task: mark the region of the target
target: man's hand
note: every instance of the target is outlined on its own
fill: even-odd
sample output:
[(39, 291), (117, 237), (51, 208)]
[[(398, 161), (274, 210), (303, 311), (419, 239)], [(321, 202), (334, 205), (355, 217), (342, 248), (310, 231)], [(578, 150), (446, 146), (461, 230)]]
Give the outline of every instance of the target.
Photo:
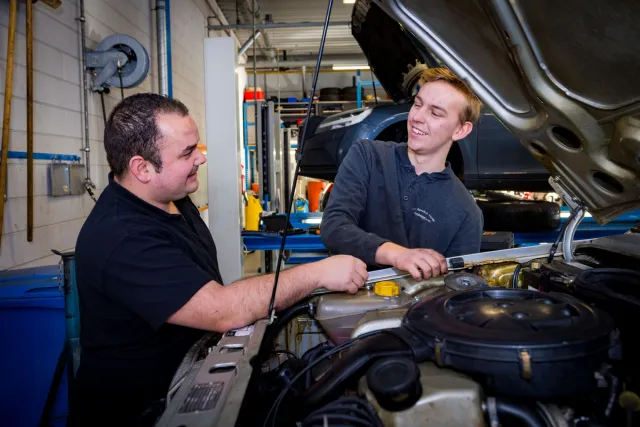
[(430, 249), (410, 249), (388, 242), (380, 246), (376, 253), (376, 262), (383, 265), (391, 265), (400, 270), (409, 272), (415, 280), (426, 280), (430, 278), (439, 276), (447, 272), (447, 265), (444, 256)]
[(332, 291), (347, 292), (354, 295), (366, 282), (368, 275), (365, 263), (355, 257), (344, 255), (335, 255), (327, 258), (315, 263), (316, 271), (320, 278), (319, 283), (322, 287)]

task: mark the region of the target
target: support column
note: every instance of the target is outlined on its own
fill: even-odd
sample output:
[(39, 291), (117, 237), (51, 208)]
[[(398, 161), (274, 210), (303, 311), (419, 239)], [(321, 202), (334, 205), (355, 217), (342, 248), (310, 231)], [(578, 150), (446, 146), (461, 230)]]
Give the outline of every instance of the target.
[(205, 103), (208, 187), (209, 213), (209, 228), (217, 247), (218, 262), (223, 280), (226, 285), (241, 278), (242, 272), (241, 212), (242, 206), (240, 182), (241, 178), (241, 159), (239, 107), (239, 91), (236, 71), (238, 47), (232, 37), (217, 37), (204, 39)]

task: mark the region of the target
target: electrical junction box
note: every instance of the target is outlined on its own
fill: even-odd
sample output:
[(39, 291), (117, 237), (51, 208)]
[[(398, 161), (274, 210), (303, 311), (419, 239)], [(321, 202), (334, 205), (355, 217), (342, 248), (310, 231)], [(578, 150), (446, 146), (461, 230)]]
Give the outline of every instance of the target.
[(85, 166), (78, 164), (56, 163), (51, 163), (49, 170), (49, 195), (55, 197), (71, 195), (80, 195), (84, 193), (84, 184), (83, 179)]
[(84, 194), (85, 190), (84, 175), (85, 177), (85, 166), (81, 164), (70, 164), (70, 191), (71, 195), (80, 195)]

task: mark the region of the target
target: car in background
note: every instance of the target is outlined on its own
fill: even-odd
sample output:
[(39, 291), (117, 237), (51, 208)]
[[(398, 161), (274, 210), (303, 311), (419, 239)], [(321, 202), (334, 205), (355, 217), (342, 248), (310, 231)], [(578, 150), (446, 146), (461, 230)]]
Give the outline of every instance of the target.
[[(560, 205), (550, 202), (536, 202), (512, 198), (508, 200), (498, 194), (496, 190), (543, 192), (553, 191), (548, 181), (550, 173), (519, 142), (507, 128), (490, 112), (483, 110), (480, 119), (469, 136), (453, 144), (448, 157), (454, 172), (468, 189), (491, 194), (478, 200), (478, 204), (483, 212), (488, 230), (521, 232), (536, 231), (552, 231), (560, 225)], [(412, 103), (399, 103), (352, 110), (327, 117), (313, 117), (309, 120), (299, 175), (333, 182), (343, 160), (354, 142), (363, 139), (402, 142), (407, 142), (407, 118)], [(332, 188), (330, 184), (323, 193), (319, 204), (321, 212), (327, 206)], [(505, 227), (500, 230), (495, 227)]]
[[(333, 181), (342, 162), (354, 142), (363, 139), (404, 142), (408, 140), (407, 117), (418, 89), (419, 77), (422, 71), (429, 67), (442, 66), (432, 54), (421, 47), (414, 37), (374, 5), (366, 8), (366, 32), (357, 26), (353, 26), (353, 34), (372, 64), (376, 76), (394, 103), (352, 110), (325, 117), (312, 115), (307, 126), (299, 175), (311, 178)], [(550, 173), (545, 167), (488, 108), (483, 107), (480, 119), (468, 136), (452, 145), (448, 158), (454, 172), (469, 190), (490, 191), (553, 192), (549, 182)], [(488, 219), (488, 224), (504, 223), (516, 228), (511, 231), (538, 231), (555, 229), (559, 223), (560, 208), (556, 203), (510, 200), (497, 200), (498, 206), (484, 200), (479, 204)], [(321, 210), (327, 205), (332, 187), (328, 186), (320, 202)], [(521, 214), (535, 218), (530, 221), (513, 220)], [(503, 213), (502, 207), (507, 207), (510, 213), (507, 219)], [(353, 15), (357, 20), (358, 9), (357, 5)], [(380, 49), (391, 45), (394, 49)]]
[[(508, 129), (504, 127), (496, 117), (485, 109), (469, 136), (453, 143), (448, 159), (454, 172), (469, 189), (546, 192), (551, 190), (548, 180), (550, 173), (519, 142)], [(361, 139), (401, 142), (407, 142), (407, 119), (412, 103), (403, 103), (392, 105), (380, 105), (368, 108), (353, 110), (327, 117), (314, 117), (310, 123), (303, 149), (303, 159), (300, 166), (300, 175), (313, 178), (333, 181), (340, 165), (353, 143)]]

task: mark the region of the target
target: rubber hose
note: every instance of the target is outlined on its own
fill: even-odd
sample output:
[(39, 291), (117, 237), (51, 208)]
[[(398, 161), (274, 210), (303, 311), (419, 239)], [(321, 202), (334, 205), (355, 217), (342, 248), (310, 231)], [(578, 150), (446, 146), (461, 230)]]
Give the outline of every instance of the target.
[(373, 360), (383, 355), (387, 356), (391, 353), (399, 355), (414, 356), (409, 346), (394, 335), (383, 332), (363, 340), (353, 347), (333, 365), (330, 374), (326, 374), (310, 387), (298, 394), (299, 402), (303, 402), (304, 410), (308, 412), (339, 397), (344, 391), (346, 383), (355, 376), (363, 375)]
[(511, 288), (516, 289), (518, 288), (518, 278), (520, 271), (522, 267), (522, 264), (519, 263), (516, 267), (513, 274), (512, 279)]
[(310, 304), (309, 299), (305, 299), (279, 314), (276, 321), (269, 327), (262, 342), (262, 347), (260, 351), (260, 360), (266, 360), (267, 357), (271, 349), (273, 341), (274, 341), (285, 326), (292, 320), (302, 314), (310, 313)]
[(527, 427), (547, 427), (546, 423), (534, 409), (522, 404), (496, 399), (496, 409), (499, 415), (508, 415), (519, 419), (523, 423), (520, 425)]

